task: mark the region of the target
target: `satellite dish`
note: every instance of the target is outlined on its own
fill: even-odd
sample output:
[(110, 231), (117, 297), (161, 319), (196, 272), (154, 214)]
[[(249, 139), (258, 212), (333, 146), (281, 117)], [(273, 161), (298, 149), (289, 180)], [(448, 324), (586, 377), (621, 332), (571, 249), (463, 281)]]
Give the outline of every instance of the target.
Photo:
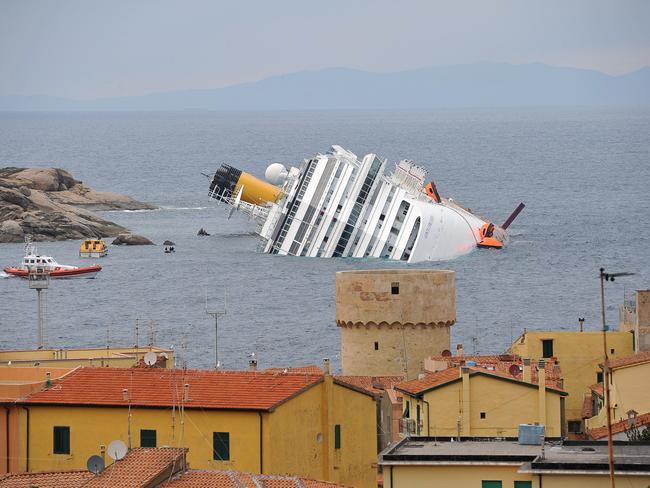
[(150, 366), (156, 364), (157, 360), (157, 356), (155, 352), (147, 352), (144, 356), (144, 363)]
[(269, 183), (277, 186), (281, 186), (286, 180), (288, 175), (288, 171), (284, 165), (280, 163), (273, 163), (267, 167), (265, 173), (265, 177)]
[(512, 376), (517, 376), (520, 372), (520, 370), (519, 365), (515, 364), (513, 364), (509, 367), (509, 371)]
[(96, 475), (100, 474), (104, 470), (105, 464), (103, 458), (97, 455), (92, 455), (87, 461), (87, 469), (91, 472)]
[(110, 442), (107, 448), (107, 453), (110, 458), (114, 460), (119, 460), (123, 458), (127, 453), (127, 446), (123, 441), (119, 440), (115, 440)]

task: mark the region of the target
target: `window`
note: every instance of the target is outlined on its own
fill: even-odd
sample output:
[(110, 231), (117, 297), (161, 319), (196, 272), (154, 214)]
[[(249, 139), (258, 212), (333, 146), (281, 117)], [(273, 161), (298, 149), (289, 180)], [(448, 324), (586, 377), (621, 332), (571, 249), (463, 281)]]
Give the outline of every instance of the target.
[(615, 350), (613, 347), (611, 350), (610, 348), (610, 353), (613, 354), (615, 354)]
[(140, 447), (147, 447), (156, 448), (156, 430), (142, 429), (140, 431)]
[(340, 424), (336, 424), (335, 427), (334, 431), (335, 443), (335, 449), (340, 449), (341, 447), (341, 428)]
[(407, 400), (405, 403), (405, 407), (403, 415), (403, 418), (410, 418), (410, 401)]
[(379, 350), (379, 344), (376, 340), (374, 343), (374, 350)]
[(391, 294), (395, 295), (399, 294), (399, 282), (392, 282), (391, 285)]
[(553, 357), (553, 342), (552, 338), (547, 340), (542, 340), (543, 356), (545, 358), (549, 358)]
[(70, 454), (70, 427), (64, 426), (54, 426), (53, 431), (53, 454)]
[(603, 372), (601, 371), (599, 372), (597, 372), (597, 383), (602, 383), (603, 381)]
[(486, 419), (486, 412), (480, 412), (480, 418), (482, 419)]
[(230, 453), (229, 432), (213, 432), (213, 460), (225, 461), (230, 460)]
[(502, 481), (492, 480), (482, 480), (481, 488), (502, 488)]
[(573, 421), (568, 421), (568, 431), (571, 433), (581, 433), (582, 431), (582, 422), (580, 421), (575, 420)]
[(514, 481), (514, 488), (532, 488), (532, 481)]

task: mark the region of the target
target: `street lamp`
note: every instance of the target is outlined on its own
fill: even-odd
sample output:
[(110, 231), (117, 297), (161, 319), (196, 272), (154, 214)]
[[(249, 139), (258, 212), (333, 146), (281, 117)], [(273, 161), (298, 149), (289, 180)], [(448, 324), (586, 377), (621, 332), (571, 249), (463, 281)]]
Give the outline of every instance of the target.
[(607, 338), (606, 333), (608, 329), (606, 323), (604, 289), (604, 282), (609, 281), (614, 282), (616, 277), (635, 275), (629, 272), (610, 273), (606, 273), (604, 268), (600, 268), (601, 304), (602, 326), (604, 354), (604, 373), (603, 377), (607, 419), (608, 445), (609, 468), (611, 488), (615, 488), (614, 469), (614, 460), (613, 445), (611, 423), (610, 395), (609, 388), (609, 357), (607, 345)]

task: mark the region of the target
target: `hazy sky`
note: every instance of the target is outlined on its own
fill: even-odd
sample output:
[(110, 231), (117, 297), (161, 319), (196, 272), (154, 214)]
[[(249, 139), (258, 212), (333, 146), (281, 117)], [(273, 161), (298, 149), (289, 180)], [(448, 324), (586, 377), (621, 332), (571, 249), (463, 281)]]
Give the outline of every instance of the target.
[(166, 0), (134, 1), (0, 0), (0, 95), (54, 95), (77, 98), (129, 95), (178, 89), (217, 87), (294, 71), (342, 66), (373, 71), (394, 71), (437, 65), (492, 61), (518, 63), (541, 62), (554, 65), (595, 69), (612, 74), (622, 74), (650, 64), (650, 0), (544, 0), (406, 1), (402, 0), (250, 1)]

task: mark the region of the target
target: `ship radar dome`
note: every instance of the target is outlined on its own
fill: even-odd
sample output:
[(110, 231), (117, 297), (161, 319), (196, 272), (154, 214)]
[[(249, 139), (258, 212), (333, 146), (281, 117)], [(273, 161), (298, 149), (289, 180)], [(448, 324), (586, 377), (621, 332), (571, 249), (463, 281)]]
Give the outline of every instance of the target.
[(265, 175), (266, 180), (270, 183), (274, 185), (279, 186), (283, 184), (287, 177), (288, 173), (286, 168), (283, 164), (279, 163), (272, 163), (266, 168)]

